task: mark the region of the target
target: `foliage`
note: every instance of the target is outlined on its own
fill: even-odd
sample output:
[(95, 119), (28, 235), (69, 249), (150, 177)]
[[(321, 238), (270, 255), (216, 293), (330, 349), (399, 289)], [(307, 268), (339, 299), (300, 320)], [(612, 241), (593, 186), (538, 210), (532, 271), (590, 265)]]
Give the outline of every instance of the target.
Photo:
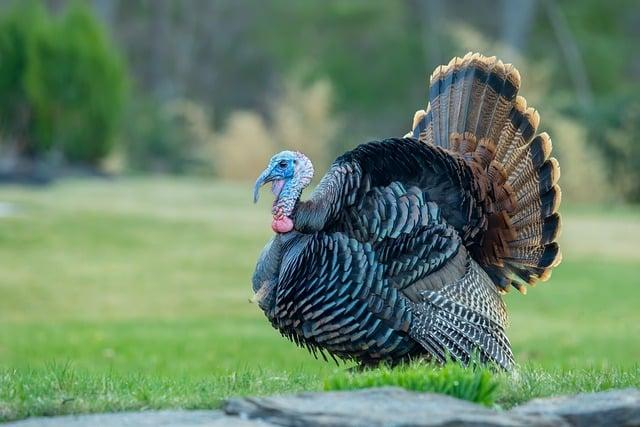
[(611, 188), (607, 174), (607, 161), (596, 145), (589, 140), (589, 129), (580, 121), (547, 108), (549, 115), (545, 114), (541, 127), (547, 131), (553, 140), (553, 156), (559, 160), (561, 168), (561, 177), (559, 182), (565, 202), (578, 203), (610, 202), (619, 199), (619, 194)]
[(599, 0), (587, 0), (579, 2), (554, 2), (567, 22), (570, 40), (562, 40), (555, 30), (549, 27), (547, 14), (545, 12), (545, 3), (541, 2), (540, 12), (536, 17), (536, 21), (547, 24), (534, 26), (531, 37), (529, 55), (533, 60), (548, 60), (552, 75), (550, 96), (557, 102), (562, 97), (570, 97), (572, 103), (576, 103), (576, 89), (572, 81), (572, 68), (567, 65), (572, 59), (567, 56), (563, 43), (571, 42), (575, 44), (587, 75), (589, 90), (593, 92), (595, 105), (613, 93), (623, 93), (633, 87), (638, 87), (637, 71), (634, 72), (634, 62), (638, 60), (636, 54), (628, 49), (630, 43), (637, 35), (637, 25), (635, 20), (640, 12), (640, 5), (635, 0), (620, 0), (613, 9)]
[(219, 176), (228, 179), (251, 180), (265, 167), (269, 158), (279, 150), (287, 149), (303, 151), (311, 160), (317, 172), (316, 178), (324, 173), (330, 159), (328, 154), (341, 126), (341, 119), (332, 112), (333, 101), (331, 84), (324, 80), (305, 86), (292, 78), (287, 85), (283, 96), (272, 102), (271, 110), (272, 114), (271, 121), (267, 122), (259, 114), (249, 111), (238, 111), (231, 114), (224, 129), (216, 135), (216, 159)]
[(325, 79), (316, 81), (305, 86), (302, 85), (294, 79), (289, 79), (286, 85), (283, 96), (272, 104), (272, 120), (271, 133), (275, 143), (288, 149), (302, 151), (312, 160), (318, 172), (322, 173), (332, 159), (331, 154), (336, 137), (341, 128), (340, 118), (333, 110), (335, 97), (331, 83)]
[(344, 138), (338, 139), (329, 154), (331, 157), (366, 140), (405, 133), (415, 109), (422, 108), (426, 98), (425, 75), (433, 59), (428, 54), (422, 40), (421, 6), (417, 12), (410, 2), (361, 1), (291, 2), (278, 0), (270, 2), (267, 13), (277, 19), (287, 19), (287, 25), (282, 26), (280, 31), (275, 31), (271, 20), (256, 21), (257, 38), (271, 54), (283, 73), (298, 72), (306, 82), (327, 78), (335, 88), (335, 100), (337, 111), (349, 118), (349, 126)]
[(456, 363), (449, 363), (444, 366), (440, 367), (417, 363), (412, 365), (401, 366), (393, 368), (384, 367), (360, 372), (343, 372), (337, 373), (325, 379), (324, 390), (346, 390), (390, 386), (398, 386), (412, 391), (441, 393), (487, 406), (492, 406), (495, 402), (499, 383), (494, 378), (491, 372), (485, 368), (466, 368)]
[(38, 138), (43, 147), (55, 147), (61, 151), (69, 161), (95, 165), (108, 154), (115, 134), (124, 100), (125, 82), (123, 65), (119, 55), (106, 37), (104, 30), (84, 3), (73, 2), (60, 21), (53, 22), (36, 38), (28, 54), (29, 62), (26, 77), (26, 88), (33, 106)]
[[(630, 41), (637, 37), (637, 17), (640, 12), (640, 5), (632, 0), (620, 1), (615, 9), (597, 0), (588, 0), (581, 2), (543, 2), (546, 7), (557, 3), (558, 10), (566, 19), (567, 35), (561, 36), (543, 26), (534, 27), (529, 55), (533, 59), (546, 61), (551, 72), (547, 102), (568, 119), (579, 123), (587, 132), (583, 137), (583, 155), (589, 151), (602, 165), (593, 169), (594, 161), (574, 162), (572, 167), (585, 177), (592, 173), (602, 176), (602, 169), (606, 170), (609, 185), (604, 189), (599, 186), (593, 188), (589, 179), (582, 183), (579, 190), (574, 187), (563, 193), (571, 197), (575, 189), (580, 195), (574, 200), (584, 200), (584, 194), (590, 191), (594, 194), (589, 200), (620, 198), (636, 204), (640, 199), (639, 148), (636, 140), (640, 130), (637, 124), (640, 116), (640, 105), (637, 101), (640, 90), (637, 55), (628, 49)], [(585, 74), (584, 84), (577, 84), (576, 66)], [(567, 45), (574, 45), (578, 57), (572, 58), (567, 52)], [(556, 138), (557, 142), (562, 144), (574, 135), (568, 133), (561, 142)], [(567, 144), (577, 145), (574, 140)], [(577, 154), (575, 148), (568, 149)]]
[[(566, 200), (595, 202), (620, 196), (629, 202), (638, 200), (635, 134), (636, 95), (640, 89), (637, 53), (627, 48), (637, 35), (638, 2), (624, 0), (614, 9), (596, 0), (580, 2), (532, 1), (531, 13), (518, 15), (509, 1), (498, 6), (502, 19), (495, 20), (496, 7), (484, 1), (470, 3), (357, 1), (297, 2), (270, 0), (257, 10), (250, 2), (225, 0), (203, 4), (157, 0), (154, 9), (125, 0), (115, 0), (92, 11), (76, 2), (58, 20), (50, 15), (39, 0), (28, 0), (3, 11), (0, 28), (0, 117), (5, 135), (2, 142), (12, 144), (25, 155), (39, 155), (54, 146), (71, 159), (95, 164), (105, 155), (119, 130), (123, 130), (123, 151), (131, 156), (129, 163), (135, 170), (217, 174), (225, 178), (248, 179), (257, 173), (249, 168), (280, 148), (301, 148), (313, 158), (317, 170), (343, 151), (367, 140), (405, 134), (414, 111), (426, 105), (428, 73), (437, 65), (471, 49), (498, 56), (518, 66), (523, 78), (522, 94), (542, 113), (541, 129), (551, 129), (563, 169)], [(138, 131), (134, 120), (117, 123), (121, 89), (107, 89), (105, 84), (116, 84), (118, 55), (97, 24), (89, 24), (91, 12), (102, 15), (131, 66), (140, 101), (129, 108), (128, 115), (148, 124)], [(206, 117), (208, 136), (192, 136), (190, 125), (170, 114), (164, 105), (187, 99), (217, 113)], [(250, 151), (255, 160), (244, 160), (239, 154)], [(258, 133), (240, 129), (246, 124)], [(89, 95), (74, 99), (78, 91)], [(85, 65), (77, 65), (75, 53)], [(231, 159), (241, 163), (231, 168)]]
[(142, 172), (183, 174), (190, 173), (213, 175), (215, 166), (212, 156), (214, 137), (213, 131), (209, 126), (209, 119), (203, 108), (194, 102), (183, 100), (177, 100), (161, 105), (144, 98), (129, 105), (127, 117), (130, 119), (125, 124), (122, 137), (128, 165), (132, 170)]
[(638, 99), (640, 89), (620, 96), (610, 96), (591, 111), (589, 128), (592, 146), (596, 147), (607, 162), (608, 176), (614, 190), (628, 201), (636, 203), (640, 202), (640, 145), (637, 140), (640, 135), (640, 103)]
[(252, 111), (238, 111), (231, 114), (223, 131), (216, 138), (216, 157), (217, 169), (221, 178), (235, 180), (249, 180), (256, 177), (266, 165), (269, 159), (276, 151), (276, 145), (268, 128), (261, 116)]
[[(379, 1), (367, 2), (363, 1), (345, 2), (334, 0), (320, 3), (302, 2), (293, 5), (286, 1), (276, 0), (270, 5), (272, 14), (282, 13), (298, 17), (281, 31), (272, 31), (271, 25), (261, 28), (266, 41), (274, 54), (289, 66), (300, 67), (311, 78), (327, 77), (337, 85), (337, 103), (340, 108), (358, 109), (371, 112), (379, 109), (381, 99), (396, 106), (399, 99), (411, 98), (411, 86), (414, 70), (426, 68), (420, 38), (409, 31), (397, 31), (401, 27), (410, 25), (414, 19), (407, 4)], [(317, 31), (330, 30), (331, 37), (317, 37), (316, 31), (304, 31), (304, 27), (309, 27), (309, 23), (314, 23)], [(310, 63), (299, 63), (301, 57)], [(310, 51), (314, 55), (305, 55)]]
[(0, 123), (3, 133), (11, 135), (15, 140), (18, 150), (23, 151), (25, 155), (31, 155), (38, 151), (35, 142), (31, 141), (33, 131), (32, 106), (26, 90), (25, 78), (29, 65), (29, 52), (36, 36), (48, 21), (48, 15), (41, 3), (35, 0), (28, 0), (19, 6), (15, 5), (0, 17)]
[(95, 165), (109, 152), (119, 123), (121, 110), (125, 100), (126, 84), (125, 70), (119, 54), (107, 38), (104, 29), (82, 1), (72, 2), (61, 17), (53, 17), (42, 7), (41, 2), (35, 0), (17, 4), (3, 18), (0, 30), (1, 79), (0, 84), (0, 109), (7, 124), (5, 130), (11, 137), (20, 141), (18, 148), (23, 154), (42, 155), (53, 149), (63, 154), (69, 161)]
[(229, 180), (253, 180), (276, 151), (287, 149), (302, 151), (310, 157), (319, 171), (324, 171), (328, 163), (328, 153), (340, 127), (340, 119), (332, 113), (333, 100), (331, 85), (326, 81), (320, 81), (304, 86), (295, 79), (291, 79), (282, 95), (271, 101), (271, 113), (268, 118), (254, 111), (238, 110), (229, 115), (224, 126), (220, 130), (212, 127), (210, 117), (205, 108), (193, 101), (177, 100), (159, 104), (146, 99), (132, 103), (128, 115), (130, 119), (125, 126), (123, 136), (124, 147), (130, 168), (136, 171), (179, 174), (194, 173), (217, 176)]

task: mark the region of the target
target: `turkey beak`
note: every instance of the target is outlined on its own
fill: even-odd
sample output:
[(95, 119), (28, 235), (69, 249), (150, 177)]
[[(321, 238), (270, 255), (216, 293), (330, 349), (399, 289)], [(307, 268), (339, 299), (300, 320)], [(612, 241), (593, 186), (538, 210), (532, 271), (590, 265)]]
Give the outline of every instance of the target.
[(271, 169), (267, 167), (258, 178), (255, 183), (253, 196), (254, 200), (254, 203), (257, 203), (259, 199), (259, 191), (262, 186), (272, 181), (273, 179), (271, 175)]

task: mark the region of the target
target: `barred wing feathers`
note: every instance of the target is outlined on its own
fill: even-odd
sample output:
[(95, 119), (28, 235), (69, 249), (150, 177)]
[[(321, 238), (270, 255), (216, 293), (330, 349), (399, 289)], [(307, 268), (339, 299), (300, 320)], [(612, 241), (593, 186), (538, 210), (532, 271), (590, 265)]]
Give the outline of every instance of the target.
[[(350, 219), (332, 231), (309, 234), (295, 233), (297, 237), (291, 237), (282, 261), (272, 321), (285, 336), (315, 352), (327, 350), (330, 354), (368, 364), (383, 361), (395, 362), (414, 357), (426, 357), (442, 362), (449, 356), (467, 363), (476, 352), (482, 359), (508, 369), (513, 363), (510, 347), (504, 332), (506, 313), (495, 287), (468, 254), (455, 230), (445, 223), (437, 204), (425, 200), (420, 189), (395, 182), (386, 187), (375, 187), (355, 205), (347, 209)], [(479, 289), (476, 293), (460, 294), (470, 287)], [(372, 211), (382, 212), (378, 220)]]

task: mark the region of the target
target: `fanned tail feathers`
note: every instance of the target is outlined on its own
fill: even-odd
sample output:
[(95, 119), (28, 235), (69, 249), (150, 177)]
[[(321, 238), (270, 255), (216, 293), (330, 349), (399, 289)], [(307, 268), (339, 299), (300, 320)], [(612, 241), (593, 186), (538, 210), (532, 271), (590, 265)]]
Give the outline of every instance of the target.
[(505, 291), (510, 283), (522, 292), (526, 291), (525, 285), (548, 279), (552, 269), (561, 262), (561, 254), (556, 240), (561, 227), (558, 211), (562, 192), (557, 184), (560, 174), (558, 162), (551, 156), (552, 144), (548, 133), (536, 134), (540, 118), (536, 110), (528, 106), (525, 98), (517, 95), (520, 85), (520, 74), (514, 67), (495, 58), (470, 53), (461, 58), (453, 58), (449, 64), (436, 68), (430, 79), (429, 102), (427, 109), (415, 113), (412, 133), (415, 138), (449, 151), (462, 158), (474, 172), (477, 196), (480, 200), (487, 218), (481, 231), (475, 234), (472, 241), (466, 242), (474, 256), (497, 285)]

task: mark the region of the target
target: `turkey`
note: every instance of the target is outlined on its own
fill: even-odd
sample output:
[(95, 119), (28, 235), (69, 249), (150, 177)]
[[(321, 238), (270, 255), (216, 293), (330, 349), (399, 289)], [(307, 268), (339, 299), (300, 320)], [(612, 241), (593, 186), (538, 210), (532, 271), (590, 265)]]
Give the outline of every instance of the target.
[(284, 151), (274, 156), (256, 182), (253, 199), (258, 200), (260, 186), (270, 182), (274, 196), (272, 228), (275, 234), (259, 256), (252, 283), (258, 305), (281, 334), (316, 354), (357, 362), (363, 366), (423, 359), (441, 363), (451, 359), (467, 364), (474, 359), (509, 370), (515, 363), (506, 331), (507, 315), (501, 295), (512, 286), (525, 294), (526, 286), (548, 279), (562, 258), (556, 241), (560, 228), (559, 164), (551, 155), (551, 141), (547, 133), (536, 134), (540, 115), (519, 95), (520, 75), (514, 67), (494, 58), (470, 53), (436, 69), (431, 76), (428, 106), (414, 115), (412, 130), (403, 137), (365, 143), (337, 158), (306, 202), (301, 200), (302, 190), (310, 184), (314, 171), (311, 161), (300, 152)]

